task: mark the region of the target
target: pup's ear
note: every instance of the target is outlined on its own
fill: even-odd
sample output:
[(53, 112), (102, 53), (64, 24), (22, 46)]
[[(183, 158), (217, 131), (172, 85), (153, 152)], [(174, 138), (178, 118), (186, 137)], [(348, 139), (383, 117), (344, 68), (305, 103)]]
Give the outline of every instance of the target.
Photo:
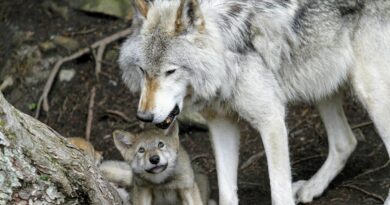
[(204, 32), (205, 26), (205, 22), (201, 11), (200, 8), (199, 0), (181, 0), (181, 2), (177, 12), (175, 24), (175, 29), (176, 33), (180, 33), (186, 30), (190, 30), (192, 28), (197, 29), (200, 33)]
[(125, 155), (126, 151), (130, 149), (132, 146), (134, 142), (135, 137), (136, 136), (131, 133), (125, 131), (119, 130), (117, 130), (113, 132), (113, 137), (116, 148), (119, 150), (123, 157), (125, 157)]
[(173, 124), (165, 131), (165, 135), (168, 136), (178, 138), (179, 134), (179, 126), (177, 122), (177, 121), (176, 119), (174, 123), (173, 121)]
[(147, 18), (147, 16), (149, 8), (149, 4), (150, 0), (135, 0), (133, 1), (134, 6), (139, 13), (145, 18)]

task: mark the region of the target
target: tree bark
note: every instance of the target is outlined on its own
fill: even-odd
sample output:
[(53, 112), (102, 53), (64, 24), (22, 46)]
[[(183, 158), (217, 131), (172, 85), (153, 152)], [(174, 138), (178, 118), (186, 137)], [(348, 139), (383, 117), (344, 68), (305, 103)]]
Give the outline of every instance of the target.
[(62, 136), (46, 125), (27, 115), (19, 111), (8, 103), (0, 91), (0, 205), (7, 204), (90, 204), (103, 205), (120, 204), (122, 203), (116, 191), (102, 177), (91, 158), (86, 156), (80, 151), (65, 140)]

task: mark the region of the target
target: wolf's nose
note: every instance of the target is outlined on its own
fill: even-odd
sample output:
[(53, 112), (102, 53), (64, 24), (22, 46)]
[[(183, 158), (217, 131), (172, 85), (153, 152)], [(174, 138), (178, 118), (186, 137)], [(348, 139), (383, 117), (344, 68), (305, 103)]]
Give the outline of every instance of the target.
[(149, 158), (149, 159), (151, 163), (156, 165), (157, 164), (159, 163), (160, 159), (158, 155), (155, 155)]
[(152, 113), (143, 111), (138, 111), (136, 115), (137, 119), (142, 121), (145, 122), (152, 122), (154, 117), (154, 115)]

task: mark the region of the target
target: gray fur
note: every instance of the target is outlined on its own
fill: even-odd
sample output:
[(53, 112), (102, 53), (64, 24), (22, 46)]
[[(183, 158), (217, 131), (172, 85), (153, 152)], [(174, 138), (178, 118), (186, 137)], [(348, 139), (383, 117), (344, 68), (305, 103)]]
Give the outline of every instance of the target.
[[(266, 150), (270, 173), (273, 204), (282, 205), (293, 204), (292, 196), (291, 177), (287, 145), (287, 130), (284, 120), (287, 102), (302, 101), (320, 103), (333, 98), (339, 87), (349, 81), (373, 119), (389, 152), (390, 150), (390, 117), (390, 100), (381, 98), (390, 94), (389, 71), (390, 63), (390, 1), (384, 0), (201, 0), (199, 12), (202, 16), (194, 16), (186, 12), (182, 18), (185, 29), (179, 33), (175, 33), (176, 14), (181, 2), (177, 0), (155, 0), (149, 4), (148, 16), (139, 18), (140, 24), (136, 33), (123, 44), (119, 61), (124, 81), (132, 91), (143, 90), (143, 73), (136, 67), (142, 67), (148, 75), (157, 76), (161, 85), (155, 105), (151, 111), (157, 117), (152, 123), (161, 123), (176, 104), (186, 108), (196, 108), (202, 112), (212, 112), (211, 127), (215, 135), (224, 133), (220, 126), (230, 125), (231, 120), (225, 119), (237, 116), (250, 122), (261, 134)], [(329, 183), (342, 168), (346, 160), (334, 160), (339, 163), (336, 170), (318, 172), (323, 177), (329, 177), (325, 182), (314, 178), (306, 183), (301, 183), (296, 192), (298, 201), (307, 202), (320, 195)], [(218, 176), (224, 176), (219, 182), (220, 190), (220, 204), (237, 204), (234, 164), (227, 166), (222, 163), (217, 163)], [(352, 150), (355, 146), (343, 115), (333, 115), (342, 122), (343, 126), (327, 126), (328, 132), (348, 135), (348, 139), (334, 142), (335, 147), (342, 145)], [(221, 142), (221, 138), (212, 136), (217, 156), (226, 154), (220, 146), (224, 143), (233, 146), (238, 146), (236, 140)], [(349, 156), (350, 152), (336, 152), (332, 157), (343, 159)], [(171, 76), (164, 76), (165, 71), (173, 67), (178, 70)], [(330, 100), (329, 104), (338, 105), (339, 100)], [(199, 29), (200, 22), (204, 22), (204, 30)], [(190, 24), (188, 19), (199, 24)], [(311, 185), (319, 189), (310, 190)], [(322, 168), (328, 168), (331, 161)], [(329, 116), (324, 116), (324, 121), (328, 120)], [(217, 157), (217, 162), (224, 160)], [(324, 124), (333, 125), (329, 121)]]

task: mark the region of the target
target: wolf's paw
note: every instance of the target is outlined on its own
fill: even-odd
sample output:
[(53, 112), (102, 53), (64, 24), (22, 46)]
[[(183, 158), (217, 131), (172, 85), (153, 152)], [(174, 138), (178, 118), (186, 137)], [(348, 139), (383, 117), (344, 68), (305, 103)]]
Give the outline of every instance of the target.
[(301, 180), (294, 182), (292, 185), (293, 193), (294, 195), (294, 199), (297, 205), (300, 202), (299, 197), (299, 192), (303, 186), (307, 181), (305, 180)]
[(310, 183), (310, 181), (300, 180), (301, 181), (294, 182), (293, 185), (293, 191), (296, 203), (308, 203), (312, 202), (314, 198), (321, 195), (323, 191), (324, 190), (320, 190), (321, 188), (321, 186), (317, 185), (314, 183)]

